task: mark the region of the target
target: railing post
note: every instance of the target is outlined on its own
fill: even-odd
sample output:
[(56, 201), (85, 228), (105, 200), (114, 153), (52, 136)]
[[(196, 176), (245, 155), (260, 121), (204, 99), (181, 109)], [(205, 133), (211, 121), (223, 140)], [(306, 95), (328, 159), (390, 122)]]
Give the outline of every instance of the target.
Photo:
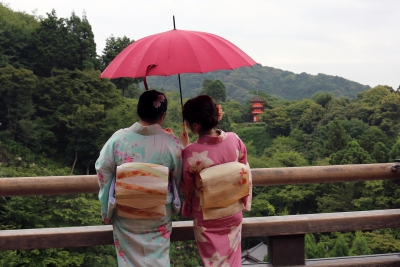
[(268, 251), (268, 261), (274, 266), (286, 266), (301, 265), (305, 265), (305, 234), (299, 234), (297, 235), (269, 236), (267, 239)]

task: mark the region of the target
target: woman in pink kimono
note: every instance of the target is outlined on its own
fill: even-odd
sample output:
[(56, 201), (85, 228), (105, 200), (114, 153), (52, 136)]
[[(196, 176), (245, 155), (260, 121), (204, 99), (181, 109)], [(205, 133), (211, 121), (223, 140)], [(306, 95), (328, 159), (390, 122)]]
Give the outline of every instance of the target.
[[(183, 176), (180, 185), (181, 193), (185, 196), (181, 214), (185, 217), (193, 217), (194, 225), (194, 230), (197, 246), (204, 266), (217, 266), (232, 267), (241, 266), (241, 246), (242, 210), (250, 210), (251, 202), (251, 173), (248, 180), (249, 186), (247, 190), (248, 194), (230, 205), (229, 212), (223, 211), (222, 216), (214, 213), (205, 218), (202, 197), (203, 191), (202, 180), (198, 178), (201, 171), (210, 167), (232, 162), (239, 162), (248, 165), (246, 147), (238, 136), (234, 133), (215, 129), (223, 113), (220, 106), (216, 104), (209, 96), (201, 95), (186, 102), (183, 108), (183, 117), (187, 126), (192, 133), (198, 135), (196, 142), (187, 145), (182, 154)], [(185, 133), (181, 138), (184, 144), (189, 142), (185, 141)], [(227, 189), (230, 182), (226, 182)], [(224, 177), (229, 180), (229, 177)]]

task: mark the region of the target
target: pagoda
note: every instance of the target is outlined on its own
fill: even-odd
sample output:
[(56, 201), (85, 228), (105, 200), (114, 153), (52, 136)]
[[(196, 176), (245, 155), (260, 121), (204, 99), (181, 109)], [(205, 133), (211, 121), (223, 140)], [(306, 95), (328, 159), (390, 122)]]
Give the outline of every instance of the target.
[(257, 96), (250, 100), (250, 101), (252, 104), (252, 113), (251, 113), (253, 120), (253, 122), (258, 122), (259, 120), (259, 119), (258, 115), (262, 113), (263, 113), (264, 108), (263, 103), (266, 102), (266, 101), (258, 96)]

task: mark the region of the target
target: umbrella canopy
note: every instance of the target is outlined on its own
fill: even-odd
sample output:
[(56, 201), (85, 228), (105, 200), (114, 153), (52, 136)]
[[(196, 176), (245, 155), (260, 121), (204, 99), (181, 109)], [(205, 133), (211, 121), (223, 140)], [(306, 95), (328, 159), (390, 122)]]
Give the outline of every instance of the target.
[(253, 59), (232, 43), (222, 37), (209, 33), (196, 31), (178, 30), (175, 27), (175, 19), (173, 16), (174, 29), (172, 30), (148, 36), (134, 42), (121, 51), (101, 74), (100, 78), (121, 78), (125, 77), (136, 78), (142, 77), (146, 90), (148, 89), (146, 76), (168, 76), (178, 74), (181, 105), (183, 107), (180, 73), (203, 73), (218, 70), (232, 70), (240, 67), (251, 66), (257, 64)]
[(181, 30), (174, 29), (169, 31), (164, 32), (145, 37), (134, 42), (121, 51), (102, 73), (100, 78), (118, 78), (127, 77), (136, 78), (150, 76), (167, 76), (185, 73), (203, 73), (218, 70), (232, 70), (241, 67), (248, 66), (252, 66), (257, 63), (240, 49), (229, 41), (216, 35), (204, 32)]

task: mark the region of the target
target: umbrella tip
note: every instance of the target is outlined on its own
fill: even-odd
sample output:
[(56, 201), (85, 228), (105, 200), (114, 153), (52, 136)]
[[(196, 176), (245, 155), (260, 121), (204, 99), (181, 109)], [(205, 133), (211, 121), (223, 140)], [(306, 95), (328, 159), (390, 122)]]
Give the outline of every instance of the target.
[(176, 29), (175, 24), (175, 16), (173, 14), (173, 23), (174, 29)]

